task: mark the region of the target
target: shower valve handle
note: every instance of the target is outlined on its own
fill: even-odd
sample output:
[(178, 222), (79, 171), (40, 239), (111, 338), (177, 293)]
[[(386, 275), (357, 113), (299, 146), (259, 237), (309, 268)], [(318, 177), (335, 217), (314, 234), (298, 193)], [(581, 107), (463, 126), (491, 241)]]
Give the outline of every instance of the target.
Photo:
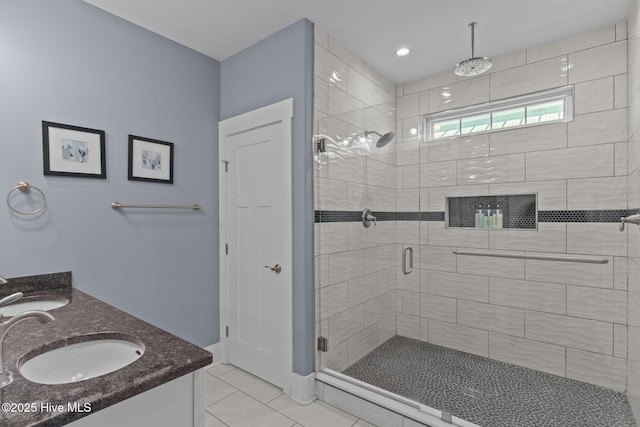
[(625, 225), (625, 223), (635, 224), (640, 226), (640, 213), (636, 213), (638, 214), (634, 214), (627, 217), (620, 218), (620, 232), (624, 231)]
[(371, 227), (370, 226), (372, 222), (376, 227), (377, 225), (376, 217), (375, 217), (372, 212), (369, 208), (366, 208), (362, 213), (362, 222), (365, 228)]

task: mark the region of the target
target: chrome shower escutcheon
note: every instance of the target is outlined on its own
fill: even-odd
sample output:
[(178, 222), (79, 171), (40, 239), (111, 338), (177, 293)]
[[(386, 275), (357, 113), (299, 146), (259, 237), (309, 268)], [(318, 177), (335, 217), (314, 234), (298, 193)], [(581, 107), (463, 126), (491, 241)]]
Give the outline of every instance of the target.
[(372, 212), (369, 208), (367, 208), (363, 210), (362, 215), (362, 222), (365, 228), (371, 227), (372, 222), (376, 227), (377, 225), (376, 217), (375, 217)]

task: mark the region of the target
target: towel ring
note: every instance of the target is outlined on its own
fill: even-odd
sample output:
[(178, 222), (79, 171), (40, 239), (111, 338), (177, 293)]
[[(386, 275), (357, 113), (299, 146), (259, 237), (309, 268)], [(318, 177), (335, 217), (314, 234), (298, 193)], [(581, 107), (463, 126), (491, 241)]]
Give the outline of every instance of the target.
[[(47, 204), (46, 197), (43, 191), (37, 187), (30, 184), (28, 182), (20, 181), (17, 186), (14, 187), (8, 192), (6, 200), (7, 206), (14, 212), (21, 215), (34, 215), (40, 212), (45, 208)], [(29, 190), (33, 189), (40, 193), (43, 201), (41, 206), (37, 209), (33, 211), (29, 212), (25, 212), (18, 210), (11, 205), (10, 200), (11, 195), (17, 190), (19, 190), (22, 192), (28, 192)]]

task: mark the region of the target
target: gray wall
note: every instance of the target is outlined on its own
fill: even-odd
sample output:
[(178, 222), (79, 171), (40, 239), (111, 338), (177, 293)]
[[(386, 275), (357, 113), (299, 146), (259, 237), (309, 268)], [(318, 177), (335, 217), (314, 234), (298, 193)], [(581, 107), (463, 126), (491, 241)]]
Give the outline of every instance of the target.
[[(1, 0), (0, 5), (0, 191), (0, 275), (13, 276), (68, 270), (73, 272), (74, 287), (84, 291), (203, 347), (219, 340), (217, 193), (217, 123), (219, 119), (219, 89), (220, 63), (77, 0)], [(43, 176), (41, 120), (106, 130), (107, 180)], [(127, 137), (130, 133), (175, 143), (174, 185), (127, 181)], [(5, 193), (23, 179), (45, 190), (49, 204), (45, 214), (32, 218), (13, 215), (4, 204)], [(202, 204), (202, 212), (113, 211), (109, 204), (115, 200), (129, 203)], [(18, 194), (16, 204), (28, 197)]]
[(312, 182), (312, 152), (313, 54), (313, 26), (307, 19), (299, 21), (225, 60), (221, 64), (221, 120), (292, 97), (294, 101), (293, 136), (293, 273), (294, 371), (303, 375), (313, 372), (314, 362), (313, 339), (314, 335), (313, 306), (313, 205)]

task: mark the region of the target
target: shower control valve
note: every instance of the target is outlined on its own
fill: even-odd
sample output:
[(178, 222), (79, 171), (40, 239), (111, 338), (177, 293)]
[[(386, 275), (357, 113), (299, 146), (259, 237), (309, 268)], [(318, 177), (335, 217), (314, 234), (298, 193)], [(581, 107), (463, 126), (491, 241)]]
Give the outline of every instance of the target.
[(371, 227), (372, 222), (376, 227), (377, 225), (376, 217), (375, 217), (372, 212), (369, 208), (366, 208), (362, 213), (362, 222), (365, 228)]
[(640, 213), (636, 213), (638, 214), (634, 214), (627, 217), (620, 218), (620, 232), (624, 231), (625, 225), (625, 223), (635, 224), (640, 226)]

